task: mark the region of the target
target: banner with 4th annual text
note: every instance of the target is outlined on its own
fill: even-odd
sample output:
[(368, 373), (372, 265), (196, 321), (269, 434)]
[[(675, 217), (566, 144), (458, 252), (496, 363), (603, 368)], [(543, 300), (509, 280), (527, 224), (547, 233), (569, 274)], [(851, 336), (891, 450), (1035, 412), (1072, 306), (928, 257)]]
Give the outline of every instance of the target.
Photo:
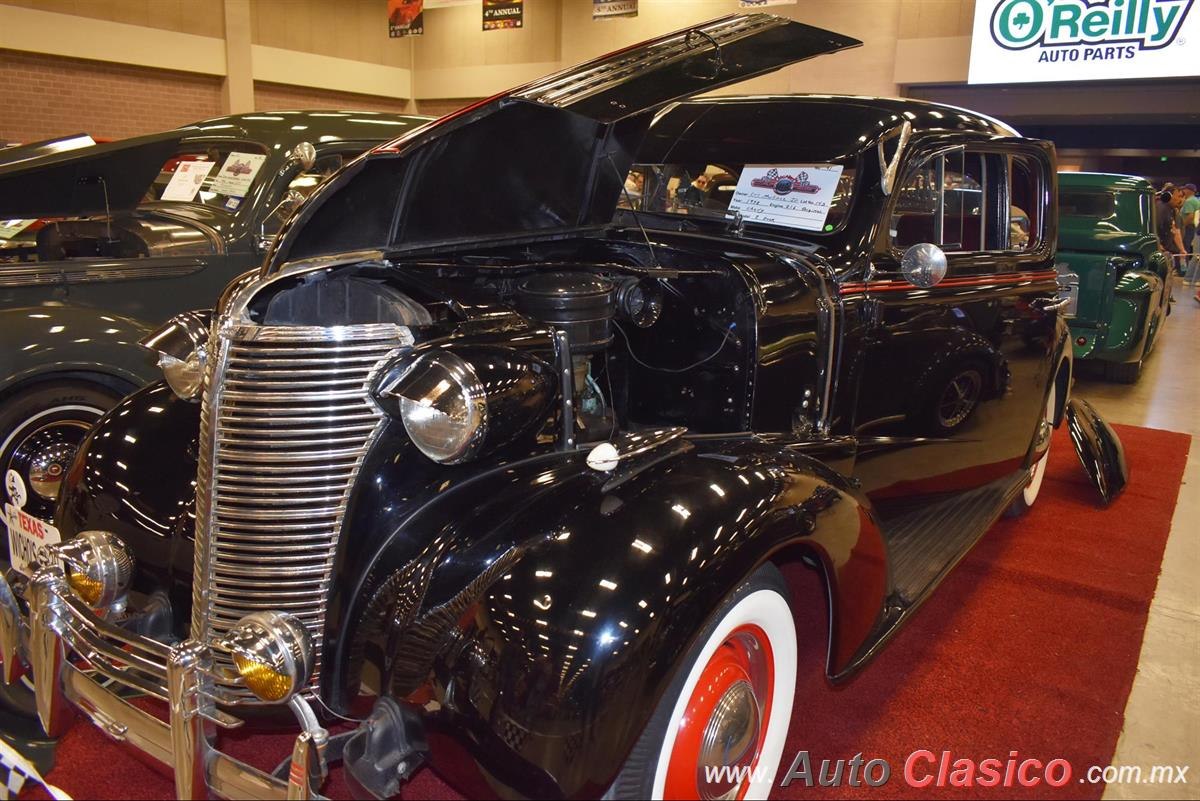
[(1113, 80), (1117, 79), (1185, 77), (1200, 75), (1200, 12), (1194, 9), (1195, 0), (976, 0), (968, 83), (979, 84)]
[(524, 4), (523, 0), (483, 0), (483, 19), (482, 23), (484, 31), (501, 29), (522, 28)]
[(609, 19), (623, 17), (636, 17), (638, 13), (638, 0), (593, 0), (593, 19)]

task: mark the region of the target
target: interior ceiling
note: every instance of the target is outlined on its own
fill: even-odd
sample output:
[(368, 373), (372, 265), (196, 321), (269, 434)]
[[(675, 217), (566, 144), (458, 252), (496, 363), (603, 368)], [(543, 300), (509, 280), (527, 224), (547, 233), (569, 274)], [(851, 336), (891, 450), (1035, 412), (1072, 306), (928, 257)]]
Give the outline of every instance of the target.
[(1031, 125), (1079, 127), (1104, 126), (1128, 126), (1130, 135), (1148, 125), (1191, 129), (1191, 147), (1200, 147), (1200, 106), (1195, 102), (1200, 95), (1200, 79), (1177, 79), (1173, 80), (1001, 85), (916, 85), (907, 87), (906, 94), (911, 97), (957, 105), (992, 115), (1025, 128)]

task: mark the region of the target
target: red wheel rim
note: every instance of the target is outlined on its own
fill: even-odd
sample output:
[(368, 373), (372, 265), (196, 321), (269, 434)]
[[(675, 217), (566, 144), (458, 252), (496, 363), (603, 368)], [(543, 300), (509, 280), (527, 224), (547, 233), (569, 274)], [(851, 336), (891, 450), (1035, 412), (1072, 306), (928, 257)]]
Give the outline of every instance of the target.
[(705, 765), (705, 735), (723, 698), (732, 691), (742, 692), (748, 684), (757, 706), (757, 728), (751, 748), (735, 758), (733, 767), (749, 769), (738, 785), (734, 797), (742, 799), (749, 787), (749, 776), (757, 767), (769, 721), (774, 681), (773, 653), (767, 635), (758, 625), (742, 625), (729, 634), (708, 660), (687, 702), (683, 717), (679, 720), (667, 770), (663, 793), (666, 799), (707, 799), (725, 796), (733, 786), (727, 773), (726, 781), (710, 784), (706, 781), (705, 768), (719, 765)]

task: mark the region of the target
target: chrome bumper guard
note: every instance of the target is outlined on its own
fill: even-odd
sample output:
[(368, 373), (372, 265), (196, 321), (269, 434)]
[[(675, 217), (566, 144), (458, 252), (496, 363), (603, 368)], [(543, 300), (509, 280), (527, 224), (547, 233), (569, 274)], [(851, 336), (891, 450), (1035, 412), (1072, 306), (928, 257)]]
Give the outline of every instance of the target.
[[(243, 721), (217, 708), (217, 703), (234, 697), (229, 691), (240, 682), (213, 673), (213, 649), (191, 639), (172, 647), (126, 630), (98, 616), (70, 591), (61, 566), (38, 569), (28, 585), (29, 620), (26, 624), (10, 585), (0, 576), (0, 678), (9, 683), (19, 679), (27, 667), (32, 676), (39, 719), (49, 735), (59, 737), (73, 723), (73, 706), (113, 739), (129, 744), (173, 769), (178, 799), (204, 799), (212, 795), (232, 799), (323, 799), (318, 790), (326, 774), (324, 751), (328, 736), (302, 698), (293, 698), (292, 706), (306, 726), (295, 740), (288, 780), (278, 779), (215, 749), (216, 727), (237, 728)], [(168, 703), (169, 721), (159, 719), (109, 688), (117, 685)]]

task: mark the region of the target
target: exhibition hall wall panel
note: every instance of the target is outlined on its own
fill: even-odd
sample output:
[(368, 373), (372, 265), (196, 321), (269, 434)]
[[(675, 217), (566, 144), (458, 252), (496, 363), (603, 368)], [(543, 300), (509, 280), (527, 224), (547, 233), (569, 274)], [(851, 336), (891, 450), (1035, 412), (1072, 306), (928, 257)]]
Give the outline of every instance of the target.
[(402, 38), (390, 39), (387, 34), (386, 2), (379, 0), (255, 0), (250, 3), (251, 42), (256, 45), (396, 67), (408, 68), (412, 59), (411, 40)]
[(223, 37), (224, 0), (4, 0), (4, 4), (77, 17), (102, 20), (201, 36)]
[(397, 99), (264, 82), (255, 82), (254, 89), (255, 109), (261, 111), (303, 109), (349, 110), (383, 111), (401, 113), (408, 111), (408, 101)]

